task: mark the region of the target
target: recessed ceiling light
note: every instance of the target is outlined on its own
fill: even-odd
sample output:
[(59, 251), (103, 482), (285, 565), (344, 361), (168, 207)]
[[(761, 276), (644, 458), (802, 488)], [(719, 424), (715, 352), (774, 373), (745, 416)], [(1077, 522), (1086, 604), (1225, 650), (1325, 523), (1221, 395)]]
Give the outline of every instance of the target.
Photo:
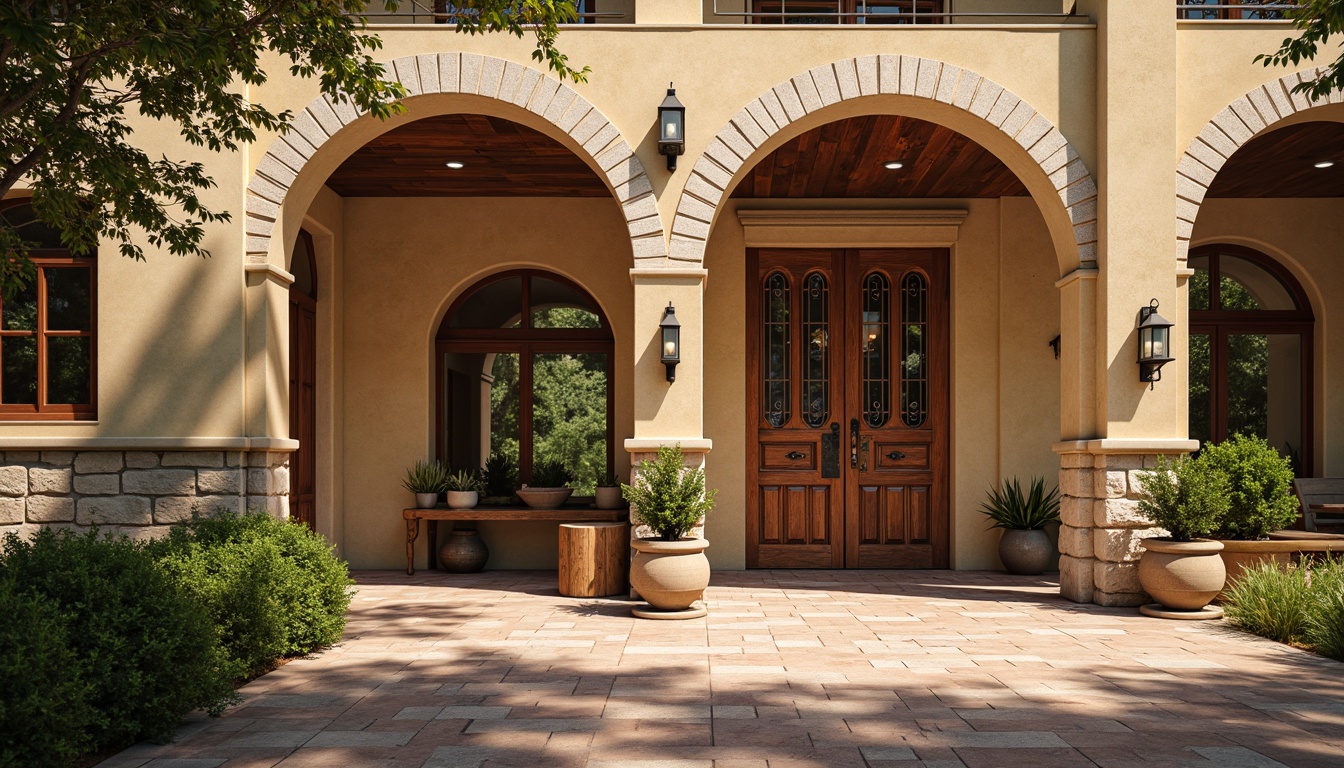
[(450, 161), (445, 163), (446, 167), (452, 169), (460, 169), (464, 168), (464, 163), (457, 161)]
[(890, 161), (885, 163), (884, 164), (884, 168), (891, 170), (896, 170), (900, 169), (904, 167), (903, 163), (899, 161)]
[(1332, 167), (1336, 164), (1332, 161), (1327, 160), (1314, 163), (1314, 167), (1318, 169), (1324, 169)]

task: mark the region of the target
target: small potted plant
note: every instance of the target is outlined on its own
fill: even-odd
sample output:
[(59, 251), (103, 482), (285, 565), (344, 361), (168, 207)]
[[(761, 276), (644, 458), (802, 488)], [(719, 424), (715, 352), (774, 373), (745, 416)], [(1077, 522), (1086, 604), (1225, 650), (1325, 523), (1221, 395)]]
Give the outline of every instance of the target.
[(574, 491), (568, 485), (573, 479), (572, 473), (561, 461), (543, 460), (535, 462), (532, 471), (532, 484), (515, 491), (516, 495), (529, 507), (539, 509), (557, 509), (567, 501)]
[(507, 506), (515, 503), (514, 491), (518, 484), (518, 471), (517, 462), (514, 457), (496, 450), (489, 456), (483, 469), (484, 503), (495, 506)]
[(482, 486), (482, 482), (478, 471), (460, 470), (447, 476), (445, 485), (447, 506), (451, 509), (470, 509), (475, 507), (479, 500), (479, 492)]
[(631, 563), (630, 584), (651, 607), (637, 607), (631, 612), (642, 618), (693, 618), (705, 615), (704, 605), (696, 606), (709, 582), (710, 568), (704, 552), (709, 542), (688, 535), (713, 507), (716, 490), (706, 490), (704, 470), (697, 468), (686, 468), (680, 446), (661, 446), (655, 460), (641, 462), (630, 485), (622, 485), (623, 496), (630, 503), (639, 522), (653, 531), (654, 537), (637, 539), (631, 543), (637, 553)]
[(1226, 513), (1229, 506), (1229, 484), (1226, 476), (1202, 456), (1171, 461), (1161, 456), (1155, 470), (1140, 473), (1139, 480), (1145, 496), (1139, 503), (1140, 510), (1156, 525), (1167, 530), (1169, 536), (1148, 538), (1141, 542), (1144, 552), (1140, 559), (1138, 573), (1141, 587), (1160, 605), (1142, 606), (1141, 611), (1148, 615), (1170, 618), (1216, 618), (1222, 615), (1221, 609), (1205, 609), (1223, 587), (1227, 572), (1219, 555), (1223, 543), (1205, 538)]
[(1000, 559), (1009, 573), (1019, 575), (1039, 575), (1050, 565), (1054, 549), (1044, 528), (1049, 524), (1058, 522), (1060, 505), (1058, 487), (1046, 492), (1044, 478), (1034, 477), (1028, 492), (1024, 493), (1017, 479), (1004, 480), (1001, 486), (990, 489), (988, 500), (981, 504), (981, 510), (991, 521), (991, 527), (1004, 529), (998, 546)]
[(447, 469), (437, 460), (420, 460), (408, 469), (402, 484), (405, 489), (415, 494), (417, 509), (431, 509), (437, 506), (438, 495), (445, 489), (448, 475)]
[(595, 506), (599, 509), (613, 510), (622, 508), (624, 504), (619, 476), (613, 472), (608, 472), (598, 481), (595, 491)]

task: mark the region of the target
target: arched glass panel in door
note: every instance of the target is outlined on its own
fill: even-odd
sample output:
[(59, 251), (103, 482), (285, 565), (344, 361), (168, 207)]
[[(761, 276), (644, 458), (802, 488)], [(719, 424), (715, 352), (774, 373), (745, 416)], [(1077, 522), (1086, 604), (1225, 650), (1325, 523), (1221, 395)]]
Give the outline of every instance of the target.
[(776, 271), (766, 276), (762, 289), (762, 304), (763, 308), (761, 334), (762, 366), (762, 412), (767, 425), (777, 428), (785, 426), (790, 419), (791, 390), (791, 291), (788, 278), (784, 273)]
[(861, 387), (864, 421), (870, 427), (881, 427), (889, 421), (891, 412), (890, 305), (891, 283), (883, 273), (873, 272), (865, 277), (862, 284), (861, 313), (862, 334), (858, 342), (861, 346)]
[(436, 403), (439, 456), (454, 469), (479, 469), (493, 456), (517, 469), (517, 484), (529, 483), (539, 462), (559, 462), (572, 472), (577, 496), (591, 496), (599, 480), (613, 468), (613, 339), (611, 328), (595, 300), (583, 288), (560, 276), (535, 270), (516, 270), (490, 276), (470, 288), (452, 305), (439, 330), (436, 343), (438, 375)]
[(807, 275), (804, 281), (802, 300), (802, 338), (807, 350), (802, 365), (801, 390), (801, 411), (803, 420), (807, 426), (815, 428), (827, 423), (830, 413), (830, 331), (829, 327), (830, 293), (829, 282), (824, 274), (814, 272)]
[(1219, 244), (1192, 249), (1188, 265), (1195, 271), (1189, 281), (1190, 322), (1189, 363), (1189, 436), (1204, 443), (1219, 442), (1236, 433), (1261, 437), (1291, 460), (1300, 475), (1312, 471), (1312, 345), (1314, 317), (1301, 286), (1284, 267), (1266, 254), (1241, 246)]

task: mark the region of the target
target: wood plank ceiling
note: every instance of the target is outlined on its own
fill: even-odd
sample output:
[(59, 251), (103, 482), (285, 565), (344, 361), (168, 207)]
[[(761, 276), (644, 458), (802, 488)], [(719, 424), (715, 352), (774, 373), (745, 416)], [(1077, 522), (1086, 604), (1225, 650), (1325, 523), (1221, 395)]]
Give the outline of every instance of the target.
[[(1026, 188), (997, 157), (970, 139), (946, 127), (907, 116), (870, 115), (845, 119), (815, 128), (787, 142), (761, 161), (737, 187), (733, 196), (741, 198), (991, 198), (1028, 195)], [(900, 170), (889, 170), (883, 165), (893, 160), (904, 164)]]
[[(1256, 137), (1238, 149), (1217, 174), (1206, 197), (1223, 198), (1333, 198), (1344, 197), (1344, 123), (1328, 122), (1309, 122), (1288, 126)], [(1335, 165), (1324, 169), (1315, 168), (1315, 163), (1329, 160)]]
[[(484, 115), (456, 114), (422, 119), (394, 129), (372, 140), (350, 156), (329, 178), (326, 185), (342, 196), (367, 197), (466, 196), (534, 196), (601, 197), (611, 194), (602, 180), (573, 152), (555, 140), (535, 130), (504, 119)], [(461, 169), (450, 169), (444, 164), (453, 161), (464, 163)]]

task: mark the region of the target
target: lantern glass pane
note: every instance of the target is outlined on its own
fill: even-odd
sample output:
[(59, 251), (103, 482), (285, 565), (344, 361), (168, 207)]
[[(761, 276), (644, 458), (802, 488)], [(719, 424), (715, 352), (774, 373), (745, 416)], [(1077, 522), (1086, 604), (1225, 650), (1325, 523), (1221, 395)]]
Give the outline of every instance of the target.
[(1168, 356), (1167, 351), (1169, 347), (1168, 342), (1169, 328), (1153, 328), (1152, 356), (1160, 358)]
[(675, 360), (679, 359), (679, 329), (675, 328), (664, 328), (662, 332), (663, 345), (662, 356), (664, 360)]
[(680, 111), (672, 110), (663, 110), (661, 119), (662, 127), (660, 138), (661, 141), (679, 141), (683, 140), (683, 115)]

